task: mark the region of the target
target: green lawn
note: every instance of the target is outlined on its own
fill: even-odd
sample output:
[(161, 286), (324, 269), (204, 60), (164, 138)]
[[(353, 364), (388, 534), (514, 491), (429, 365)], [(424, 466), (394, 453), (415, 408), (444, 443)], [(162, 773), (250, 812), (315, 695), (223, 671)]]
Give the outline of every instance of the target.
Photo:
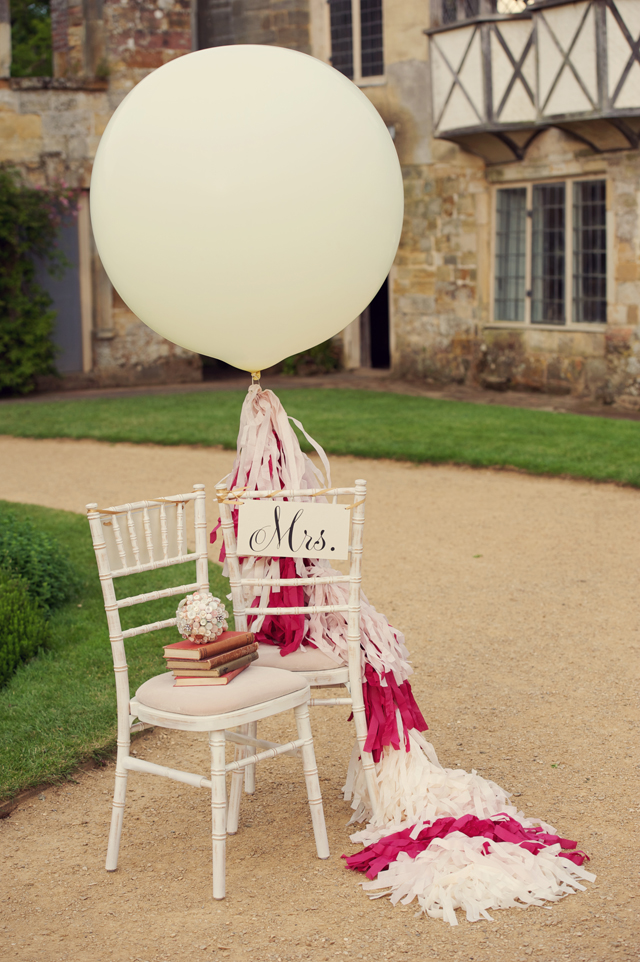
[[(278, 392), (288, 412), (302, 421), (309, 432), (331, 453), (425, 462), (449, 462), (483, 466), (512, 466), (536, 473), (616, 481), (640, 487), (640, 424), (636, 422), (453, 402), (355, 390), (289, 389)], [(0, 502), (0, 511), (10, 510), (30, 519), (62, 542), (85, 579), (80, 597), (52, 616), (53, 648), (19, 670), (8, 686), (0, 691), (0, 798), (7, 798), (28, 787), (70, 775), (83, 759), (111, 752), (115, 743), (115, 692), (110, 649), (100, 587), (86, 519), (73, 513)], [(161, 444), (196, 444), (235, 447), (239, 413), (245, 392), (224, 392), (0, 405), (0, 433), (30, 437), (65, 437)], [(132, 692), (146, 678), (161, 669), (162, 645), (175, 636), (174, 629), (130, 640), (127, 648)], [(196, 575), (170, 569), (124, 579), (128, 595), (170, 585), (177, 575), (183, 583)], [(124, 626), (172, 616), (177, 602), (167, 599), (122, 612)], [(212, 591), (223, 598), (229, 590), (216, 565), (210, 567)]]
[[(67, 777), (86, 758), (103, 756), (114, 749), (116, 736), (116, 705), (113, 666), (98, 573), (86, 518), (72, 513), (0, 501), (0, 512), (11, 511), (28, 518), (60, 541), (83, 576), (82, 590), (78, 598), (52, 616), (53, 648), (22, 667), (0, 694), (0, 798), (8, 798), (29, 787)], [(163, 670), (162, 645), (179, 638), (174, 628), (128, 640), (127, 653), (132, 693), (147, 678)], [(195, 580), (195, 563), (117, 580), (124, 596)], [(179, 598), (170, 598), (121, 611), (124, 627), (173, 616)], [(216, 564), (210, 566), (211, 591), (223, 598), (229, 589)]]
[[(424, 398), (349, 389), (306, 389), (285, 389), (278, 393), (288, 413), (302, 421), (308, 431), (330, 453), (421, 462), (466, 464), (474, 466), (511, 466), (538, 474), (560, 475), (619, 482), (640, 487), (640, 426), (638, 422)], [(234, 390), (125, 398), (9, 404), (0, 404), (0, 433), (34, 438), (55, 437), (88, 438), (112, 442), (219, 445), (232, 450), (236, 445), (239, 414), (244, 392)]]

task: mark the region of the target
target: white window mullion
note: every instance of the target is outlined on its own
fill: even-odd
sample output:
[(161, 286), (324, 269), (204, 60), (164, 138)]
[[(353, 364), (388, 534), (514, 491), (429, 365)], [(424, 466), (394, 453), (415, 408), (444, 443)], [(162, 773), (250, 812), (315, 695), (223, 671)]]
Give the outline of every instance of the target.
[(353, 79), (356, 84), (362, 81), (361, 35), (360, 8), (360, 0), (351, 0), (352, 16), (353, 59), (353, 69), (354, 75)]
[(565, 184), (565, 326), (569, 325), (573, 323), (573, 181), (566, 181)]
[(527, 191), (526, 206), (527, 211), (526, 224), (526, 247), (525, 270), (525, 300), (524, 321), (525, 325), (531, 324), (532, 282), (532, 225), (533, 219), (531, 215), (533, 192), (532, 185), (528, 184), (526, 189)]
[(606, 322), (610, 321), (609, 311), (609, 307), (614, 296), (615, 286), (614, 232), (615, 227), (614, 212), (612, 205), (613, 201), (611, 184), (608, 178), (605, 182), (605, 205), (606, 255), (606, 297), (607, 301)]
[(497, 320), (496, 311), (496, 274), (497, 252), (497, 235), (498, 215), (497, 211), (498, 201), (498, 191), (494, 186), (490, 186), (490, 235), (489, 239), (490, 257), (489, 262), (490, 266), (489, 275), (489, 322)]

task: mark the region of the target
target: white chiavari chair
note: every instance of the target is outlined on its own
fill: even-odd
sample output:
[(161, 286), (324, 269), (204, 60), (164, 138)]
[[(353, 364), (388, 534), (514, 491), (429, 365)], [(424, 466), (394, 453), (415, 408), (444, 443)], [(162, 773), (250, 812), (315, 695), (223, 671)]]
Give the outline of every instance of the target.
[[(86, 505), (101, 582), (115, 669), (117, 700), (117, 756), (113, 805), (106, 863), (107, 871), (116, 871), (124, 814), (128, 773), (142, 771), (211, 790), (213, 851), (213, 897), (219, 900), (225, 896), (226, 833), (237, 830), (237, 805), (232, 826), (227, 823), (226, 774), (282, 754), (301, 755), (318, 857), (327, 859), (329, 851), (308, 711), (309, 685), (303, 676), (252, 664), (227, 686), (175, 688), (172, 673), (165, 671), (142, 684), (131, 698), (124, 642), (145, 633), (177, 625), (175, 617), (125, 630), (121, 626), (120, 609), (134, 605), (208, 588), (207, 532), (204, 485), (194, 485), (194, 492), (100, 509), (97, 504)], [(130, 755), (130, 733), (148, 726), (208, 733), (211, 756), (211, 771), (209, 777), (173, 769)], [(192, 561), (196, 563), (196, 582), (117, 599), (113, 579)], [(257, 721), (293, 708), (299, 737), (284, 745), (258, 740), (243, 733)], [(225, 741), (259, 749), (255, 754), (226, 763)], [(195, 551), (188, 550), (186, 516), (189, 504), (194, 503)]]
[[(348, 614), (348, 664), (340, 667), (326, 654), (310, 646), (282, 657), (279, 647), (267, 644), (260, 644), (258, 665), (291, 672), (305, 679), (312, 689), (345, 687), (349, 697), (312, 697), (308, 703), (312, 706), (351, 706), (367, 788), (373, 811), (377, 812), (378, 796), (375, 765), (372, 755), (363, 750), (368, 732), (362, 688), (360, 635), (360, 596), (366, 490), (366, 481), (358, 479), (353, 487), (334, 487), (327, 489), (264, 491), (228, 490), (224, 479), (216, 487), (230, 583), (236, 630), (247, 630), (247, 616), (269, 615), (273, 617), (290, 614), (344, 612)], [(238, 556), (236, 529), (233, 516), (233, 508), (249, 500), (268, 500), (273, 503), (281, 499), (315, 501), (319, 495), (336, 503), (339, 496), (351, 497), (350, 511), (349, 574), (336, 574), (325, 577), (287, 579), (273, 576), (266, 578), (243, 577)], [(247, 607), (245, 589), (291, 585), (349, 584), (348, 604), (298, 607)], [(230, 795), (230, 819), (234, 819), (242, 789), (242, 773), (238, 772), (232, 779)], [(252, 793), (255, 789), (255, 766), (245, 767), (245, 792)], [(256, 738), (256, 725), (252, 723), (246, 732)]]

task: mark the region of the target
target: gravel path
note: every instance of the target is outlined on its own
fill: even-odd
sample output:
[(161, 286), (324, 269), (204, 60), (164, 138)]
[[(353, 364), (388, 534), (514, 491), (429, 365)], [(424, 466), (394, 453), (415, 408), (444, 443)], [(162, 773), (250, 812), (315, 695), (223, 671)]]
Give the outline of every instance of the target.
[[(349, 812), (340, 795), (352, 734), (338, 709), (314, 709), (313, 720), (332, 855), (327, 863), (316, 860), (296, 758), (261, 766), (257, 794), (243, 803), (240, 833), (228, 843), (228, 898), (221, 904), (210, 899), (210, 806), (205, 792), (143, 775), (132, 776), (118, 873), (103, 872), (114, 766), (79, 773), (77, 783), (51, 788), (20, 806), (2, 824), (1, 958), (47, 962), (239, 960), (429, 959), (483, 962), (606, 962), (640, 957), (639, 763), (639, 648), (637, 549), (640, 538), (640, 491), (505, 472), (333, 458), (334, 482), (369, 480), (363, 586), (374, 603), (405, 631), (416, 669), (413, 688), (431, 728), (430, 737), (444, 765), (474, 767), (511, 790), (526, 813), (543, 817), (590, 854), (597, 881), (585, 891), (551, 907), (494, 912), (495, 921), (449, 927), (442, 922), (415, 916), (415, 906), (393, 908), (385, 899), (370, 902), (338, 857), (353, 850), (345, 826)], [(203, 480), (210, 491), (231, 464), (232, 454), (218, 450), (0, 438), (0, 497), (81, 512), (88, 500), (105, 504), (186, 490)], [(137, 740), (139, 755), (206, 772), (207, 754), (204, 738), (156, 730)], [(288, 724), (278, 719), (260, 727), (265, 738), (281, 736)]]

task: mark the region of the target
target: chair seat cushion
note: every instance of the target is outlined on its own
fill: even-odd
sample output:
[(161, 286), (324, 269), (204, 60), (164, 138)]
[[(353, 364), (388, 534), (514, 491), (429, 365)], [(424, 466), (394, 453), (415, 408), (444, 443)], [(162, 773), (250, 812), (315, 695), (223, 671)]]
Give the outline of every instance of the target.
[(265, 667), (283, 669), (294, 672), (336, 669), (344, 666), (316, 648), (309, 646), (302, 646), (295, 651), (284, 656), (280, 655), (280, 648), (274, 645), (264, 644), (259, 644), (257, 664)]
[(251, 707), (291, 693), (304, 690), (308, 682), (293, 673), (255, 665), (249, 667), (225, 686), (174, 687), (174, 677), (171, 671), (151, 678), (136, 691), (135, 699), (147, 708), (179, 714), (195, 716), (215, 715)]

